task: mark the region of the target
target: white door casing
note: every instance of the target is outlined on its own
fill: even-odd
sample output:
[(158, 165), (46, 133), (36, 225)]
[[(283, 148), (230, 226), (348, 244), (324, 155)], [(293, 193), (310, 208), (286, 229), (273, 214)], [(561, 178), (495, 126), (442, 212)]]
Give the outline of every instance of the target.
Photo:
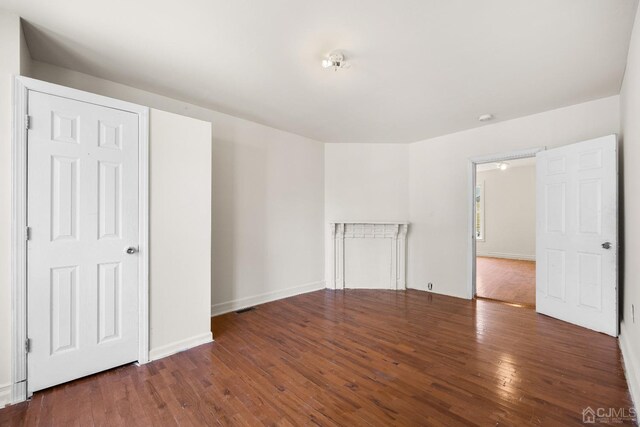
[(27, 289), (28, 335), (31, 347), (28, 356), (28, 392), (34, 391), (137, 360), (139, 345), (139, 261), (137, 253), (127, 254), (125, 248), (139, 246), (139, 142), (138, 115), (131, 112), (29, 90), (28, 109), (31, 123), (28, 132), (27, 223), (30, 233), (27, 249)]
[(617, 226), (618, 210), (617, 141), (615, 134), (537, 153), (537, 213), (536, 270), (536, 309), (540, 313), (614, 336), (618, 335), (618, 307), (617, 274), (618, 243)]

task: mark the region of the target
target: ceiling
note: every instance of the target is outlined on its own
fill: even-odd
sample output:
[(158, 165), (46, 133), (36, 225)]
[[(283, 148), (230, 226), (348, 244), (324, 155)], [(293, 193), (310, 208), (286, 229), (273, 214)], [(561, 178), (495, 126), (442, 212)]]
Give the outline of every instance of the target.
[[(484, 125), (476, 120), (479, 114), (492, 113), (501, 121), (619, 93), (637, 0), (378, 0), (374, 1), (342, 0), (305, 1), (295, 0), (106, 0), (0, 0), (0, 7), (17, 13), (26, 20), (25, 33), (32, 58), (186, 101), (325, 142), (411, 142)], [(352, 68), (335, 72), (320, 67), (323, 56), (336, 48), (343, 51)]]
[(519, 159), (509, 160), (502, 162), (495, 162), (479, 164), (476, 167), (476, 171), (479, 172), (497, 171), (499, 163), (506, 163), (508, 166), (507, 171), (518, 167), (531, 166), (535, 166), (536, 162), (536, 157), (531, 157)]

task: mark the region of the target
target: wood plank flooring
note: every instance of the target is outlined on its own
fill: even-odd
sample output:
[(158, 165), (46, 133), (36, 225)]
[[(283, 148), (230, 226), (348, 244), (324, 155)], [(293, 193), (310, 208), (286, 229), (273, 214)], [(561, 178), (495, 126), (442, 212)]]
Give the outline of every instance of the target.
[(477, 257), (476, 272), (476, 294), (480, 297), (502, 301), (522, 304), (535, 307), (535, 261), (505, 259), (488, 257)]
[(469, 301), (417, 291), (324, 290), (259, 306), (242, 314), (233, 313), (212, 319), (216, 341), (143, 366), (129, 365), (36, 393), (31, 401), (0, 410), (0, 426), (133, 425), (245, 425), (321, 425), (325, 426), (388, 425), (432, 425), (436, 426), (479, 425), (582, 425), (582, 411), (584, 407), (627, 408), (631, 405), (617, 342), (614, 338), (537, 314), (532, 310), (489, 301)]

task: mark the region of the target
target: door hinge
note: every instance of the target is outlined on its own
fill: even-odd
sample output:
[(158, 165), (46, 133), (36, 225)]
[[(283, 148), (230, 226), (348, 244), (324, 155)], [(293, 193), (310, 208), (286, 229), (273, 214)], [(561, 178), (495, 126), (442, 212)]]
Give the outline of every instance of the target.
[(28, 353), (30, 352), (31, 348), (31, 341), (28, 337), (25, 341), (25, 352)]
[(31, 125), (31, 117), (28, 115), (26, 115), (25, 118), (25, 127), (28, 131), (30, 129)]
[(25, 234), (25, 240), (28, 241), (30, 240), (31, 234), (31, 229), (30, 227), (26, 227)]

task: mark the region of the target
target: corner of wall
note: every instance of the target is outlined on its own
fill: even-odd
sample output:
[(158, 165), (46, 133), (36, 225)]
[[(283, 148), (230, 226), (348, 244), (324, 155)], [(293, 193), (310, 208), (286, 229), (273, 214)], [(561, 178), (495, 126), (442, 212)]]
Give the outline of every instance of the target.
[(30, 76), (31, 70), (31, 66), (32, 60), (30, 52), (26, 39), (24, 31), (24, 21), (20, 18), (20, 75), (25, 76)]
[(191, 337), (156, 348), (149, 352), (149, 360), (154, 361), (201, 345), (213, 342), (213, 336), (211, 332), (208, 332), (197, 336)]
[(11, 143), (13, 136), (13, 116), (12, 77), (20, 73), (20, 33), (19, 17), (14, 14), (0, 10), (0, 77), (0, 140), (4, 143), (0, 144), (0, 205), (4, 207), (0, 211), (0, 349), (0, 407), (12, 400), (12, 328), (11, 262), (12, 258), (11, 244), (12, 226), (12, 216), (10, 207), (12, 203), (12, 185), (11, 170), (12, 154)]
[(622, 304), (623, 313), (620, 328), (619, 343), (630, 393), (637, 410), (640, 405), (640, 336), (637, 325), (624, 320), (633, 318), (633, 306), (640, 303), (640, 294), (637, 285), (640, 272), (637, 263), (631, 262), (638, 257), (640, 249), (638, 242), (640, 231), (636, 219), (640, 210), (640, 199), (637, 195), (639, 174), (637, 164), (640, 159), (640, 130), (636, 118), (640, 109), (640, 86), (637, 81), (640, 74), (640, 28), (639, 23), (640, 7), (636, 12), (627, 58), (626, 68), (622, 79), (619, 103), (620, 115), (620, 179), (621, 185), (620, 204), (620, 233), (622, 246), (620, 291), (623, 297)]
[(12, 403), (12, 384), (8, 383), (6, 384), (1, 384), (0, 387), (0, 409)]
[(628, 340), (630, 334), (627, 330), (625, 322), (623, 321), (620, 326), (619, 344), (622, 355), (624, 369), (631, 397), (634, 404), (635, 408), (640, 408), (640, 360), (638, 355), (634, 353), (633, 346)]
[(269, 292), (216, 304), (212, 304), (211, 309), (211, 317), (212, 317), (258, 305), (298, 295), (325, 289), (327, 283), (323, 280), (289, 288)]

